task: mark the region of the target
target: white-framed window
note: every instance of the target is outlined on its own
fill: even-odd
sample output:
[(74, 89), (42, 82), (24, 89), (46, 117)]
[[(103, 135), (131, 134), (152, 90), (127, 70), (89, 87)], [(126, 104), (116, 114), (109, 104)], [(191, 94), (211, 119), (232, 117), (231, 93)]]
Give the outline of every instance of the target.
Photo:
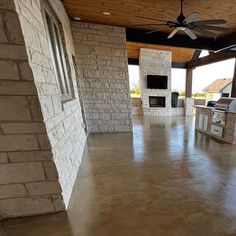
[(49, 44), (53, 60), (54, 67), (56, 76), (62, 99), (63, 100), (65, 100), (71, 98), (71, 91), (69, 82), (68, 73), (66, 66), (65, 56), (62, 43), (60, 27), (60, 22), (47, 4), (43, 4), (43, 11), (45, 26)]

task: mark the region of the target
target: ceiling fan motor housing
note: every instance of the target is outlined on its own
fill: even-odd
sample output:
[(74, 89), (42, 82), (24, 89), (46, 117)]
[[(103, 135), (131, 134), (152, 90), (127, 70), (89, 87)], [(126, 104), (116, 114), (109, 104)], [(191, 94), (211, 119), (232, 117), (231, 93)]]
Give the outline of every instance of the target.
[(177, 21), (182, 24), (183, 20), (184, 22), (185, 17), (181, 11), (181, 14), (177, 17)]

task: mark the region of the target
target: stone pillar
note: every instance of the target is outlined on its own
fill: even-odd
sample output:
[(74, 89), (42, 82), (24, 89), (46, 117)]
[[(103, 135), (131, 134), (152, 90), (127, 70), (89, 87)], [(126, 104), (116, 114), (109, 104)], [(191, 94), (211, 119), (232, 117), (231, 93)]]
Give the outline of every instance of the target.
[(187, 98), (191, 98), (192, 96), (192, 83), (193, 69), (187, 69), (186, 72), (186, 77), (185, 92), (185, 97)]
[(191, 116), (193, 115), (193, 111), (194, 99), (192, 97), (192, 81), (193, 73), (193, 69), (187, 69), (186, 72), (186, 78), (185, 95), (185, 101), (184, 105), (185, 111), (185, 116)]
[(231, 97), (236, 97), (236, 60), (235, 63), (234, 74), (232, 84)]
[(194, 100), (193, 98), (185, 98), (185, 102), (184, 106), (185, 110), (185, 116), (193, 116), (193, 112)]

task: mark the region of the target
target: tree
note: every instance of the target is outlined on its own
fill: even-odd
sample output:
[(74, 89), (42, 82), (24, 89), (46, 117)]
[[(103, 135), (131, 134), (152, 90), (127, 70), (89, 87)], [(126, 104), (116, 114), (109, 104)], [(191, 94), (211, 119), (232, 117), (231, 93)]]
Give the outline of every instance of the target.
[(140, 87), (137, 85), (135, 85), (131, 90), (130, 88), (130, 93), (131, 97), (140, 97)]

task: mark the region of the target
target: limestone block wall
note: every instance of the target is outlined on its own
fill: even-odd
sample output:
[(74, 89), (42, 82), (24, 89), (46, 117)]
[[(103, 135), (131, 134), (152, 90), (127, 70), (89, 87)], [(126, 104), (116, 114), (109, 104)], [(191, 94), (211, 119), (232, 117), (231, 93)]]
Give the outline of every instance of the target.
[(14, 0), (0, 1), (0, 220), (5, 218), (12, 217), (46, 213), (60, 211), (65, 209), (61, 193), (61, 187), (58, 180), (58, 173), (54, 163), (51, 148), (42, 114), (38, 96), (31, 67), (28, 61), (28, 57), (18, 15), (17, 14), (15, 8)]
[[(172, 62), (171, 56), (171, 52), (157, 50), (151, 49), (147, 49), (141, 48), (140, 51), (139, 63), (140, 77), (141, 96), (143, 107), (143, 111), (144, 115), (157, 116), (172, 116), (171, 101), (171, 60)], [(168, 84), (167, 82), (168, 89), (163, 90), (157, 89), (147, 89), (147, 74), (154, 75), (163, 75), (168, 76)], [(149, 96), (162, 96), (166, 98), (166, 107), (164, 108), (153, 107), (149, 107)]]
[(226, 125), (224, 129), (224, 132), (223, 137), (225, 141), (229, 143), (236, 144), (236, 114), (232, 112), (233, 113), (229, 112), (231, 113), (227, 113), (227, 118)]
[(79, 82), (79, 89), (85, 110), (85, 116), (89, 132), (127, 132), (132, 130), (131, 110), (129, 90), (128, 71), (128, 66), (126, 48), (126, 41), (125, 30), (124, 28), (77, 22), (71, 22), (78, 66)]
[(65, 49), (65, 54), (67, 61), (67, 68), (70, 81), (70, 85), (73, 91), (71, 99), (65, 102), (62, 102), (56, 78), (51, 54), (48, 42), (42, 14), (42, 6), (43, 0), (31, 1), (19, 0), (15, 0), (17, 12), (19, 16), (25, 42), (29, 63), (33, 73), (34, 80), (37, 90), (44, 121), (46, 126), (47, 134), (52, 148), (53, 158), (55, 162), (59, 176), (59, 181), (62, 189), (63, 201), (67, 207), (80, 164), (86, 140), (86, 134), (84, 130), (81, 109), (76, 82), (76, 77), (75, 70), (72, 59), (72, 55), (75, 55), (74, 47), (69, 19), (61, 1), (53, 0), (48, 1), (58, 18), (61, 24), (63, 40)]

